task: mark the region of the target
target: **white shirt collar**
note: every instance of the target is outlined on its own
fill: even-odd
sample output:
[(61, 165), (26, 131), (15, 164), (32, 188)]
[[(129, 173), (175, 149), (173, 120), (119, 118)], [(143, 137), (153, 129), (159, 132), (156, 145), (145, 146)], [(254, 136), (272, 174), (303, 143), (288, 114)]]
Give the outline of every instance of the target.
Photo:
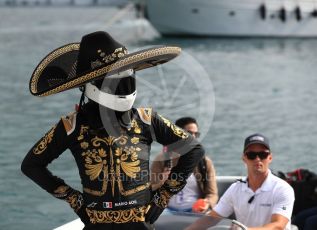
[(262, 192), (263, 191), (268, 191), (272, 190), (273, 185), (272, 181), (273, 183), (273, 176), (270, 169), (269, 168), (267, 177), (263, 183), (260, 188)]
[[(266, 178), (259, 189), (257, 190), (266, 191), (270, 191), (272, 189), (273, 185), (273, 176), (270, 169), (268, 170), (268, 174)], [(250, 189), (248, 185), (248, 179), (246, 179), (246, 183), (243, 183), (241, 189), (243, 190), (241, 191), (246, 191)]]

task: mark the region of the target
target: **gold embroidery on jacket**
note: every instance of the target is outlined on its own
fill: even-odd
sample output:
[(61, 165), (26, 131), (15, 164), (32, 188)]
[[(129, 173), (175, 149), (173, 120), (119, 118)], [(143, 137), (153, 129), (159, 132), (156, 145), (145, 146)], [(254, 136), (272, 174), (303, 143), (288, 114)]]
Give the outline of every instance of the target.
[[(102, 187), (101, 191), (92, 190), (88, 188), (84, 188), (85, 192), (98, 196), (102, 196), (107, 190), (108, 182), (110, 181), (112, 191), (112, 195), (114, 196), (115, 188), (116, 183), (117, 183), (120, 193), (125, 196), (130, 195), (145, 189), (149, 187), (149, 184), (142, 185), (127, 191), (124, 190), (122, 183), (121, 174), (122, 172), (129, 177), (135, 179), (140, 171), (140, 160), (138, 160), (138, 154), (141, 150), (141, 148), (133, 146), (125, 146), (128, 140), (128, 137), (122, 135), (116, 138), (112, 136), (101, 138), (97, 136), (91, 139), (92, 146), (97, 148), (89, 150), (83, 152), (82, 155), (85, 159), (85, 173), (89, 177), (91, 181), (98, 179), (98, 180), (102, 181)], [(109, 152), (107, 152), (102, 148), (100, 148), (102, 142), (103, 143), (109, 146)], [(107, 157), (108, 160), (104, 159)]]
[[(124, 171), (126, 175), (132, 178), (136, 178), (137, 174), (140, 170), (139, 166), (140, 162), (138, 159), (138, 151), (141, 151), (141, 149), (137, 147), (131, 147), (133, 146), (129, 147), (124, 147), (124, 149), (121, 148), (117, 148), (115, 152), (115, 156), (117, 156), (116, 163), (116, 175), (119, 179), (121, 173), (120, 168)], [(131, 161), (127, 162), (129, 157), (130, 156)]]
[(166, 182), (165, 183), (171, 187), (175, 187), (181, 184), (179, 181), (171, 179), (172, 180), (166, 180)]
[(85, 168), (86, 168), (85, 172), (90, 178), (90, 180), (94, 180), (98, 178), (101, 172), (108, 174), (108, 171), (107, 162), (104, 158), (104, 161), (103, 158), (107, 156), (107, 155), (104, 149), (93, 149), (92, 151), (88, 150), (88, 151), (82, 153), (82, 156), (86, 157), (85, 158)]
[(70, 195), (66, 198), (66, 200), (70, 205), (72, 209), (76, 212), (80, 209), (83, 203), (83, 198), (81, 194), (77, 193), (74, 193)]
[(182, 138), (183, 139), (188, 138), (189, 135), (185, 131), (174, 124), (167, 119), (160, 115), (159, 116), (167, 126), (167, 127), (171, 128), (171, 129), (175, 135), (176, 135)]
[(86, 207), (86, 212), (90, 219), (90, 222), (94, 224), (99, 223), (99, 224), (104, 223), (121, 223), (140, 222), (144, 222), (145, 220), (145, 214), (148, 208), (148, 206), (144, 206), (140, 207), (123, 210), (121, 210), (113, 211), (115, 210), (107, 211), (91, 210), (87, 208)]
[(170, 199), (170, 198), (174, 195), (170, 193), (164, 189), (160, 189), (159, 191), (159, 195), (157, 194), (154, 195), (154, 201), (156, 205), (164, 209), (165, 208), (166, 208)]
[(128, 190), (125, 191), (123, 188), (122, 181), (120, 181), (122, 180), (118, 181), (118, 185), (120, 193), (125, 196), (128, 196), (134, 194), (138, 192), (146, 189), (150, 187), (150, 183), (149, 182), (144, 185), (141, 185), (135, 188)]
[(80, 132), (80, 134), (77, 139), (78, 139), (78, 141), (85, 139), (84, 138), (84, 134), (88, 132), (89, 126), (87, 126), (81, 125)]
[(139, 138), (138, 137), (135, 137), (131, 138), (131, 143), (134, 144), (138, 144), (139, 142)]
[(67, 196), (67, 192), (70, 188), (69, 186), (63, 185), (61, 186), (60, 186), (56, 189), (54, 191), (52, 195), (57, 198), (62, 199), (63, 199)]
[(135, 133), (138, 134), (142, 133), (141, 132), (141, 129), (138, 124), (136, 120), (134, 118), (131, 123), (131, 128), (133, 128)]
[(54, 135), (54, 130), (55, 132), (56, 124), (41, 140), (39, 144), (33, 149), (33, 153), (37, 155), (43, 153), (46, 149), (48, 144), (51, 142)]
[(80, 145), (82, 149), (87, 149), (89, 147), (89, 143), (85, 142), (81, 142)]
[(69, 186), (68, 186), (62, 185), (64, 186), (59, 186), (55, 191), (54, 189), (54, 193), (59, 194), (65, 193), (69, 188)]

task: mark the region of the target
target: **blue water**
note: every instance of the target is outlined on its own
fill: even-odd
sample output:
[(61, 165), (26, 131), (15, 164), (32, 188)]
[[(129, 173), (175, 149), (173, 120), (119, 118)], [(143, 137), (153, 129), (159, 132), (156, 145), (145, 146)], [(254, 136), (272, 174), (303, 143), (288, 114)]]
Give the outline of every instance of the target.
[[(142, 46), (165, 44), (174, 44), (180, 46), (186, 55), (194, 59), (179, 58), (181, 64), (175, 61), (165, 67), (144, 71), (139, 74), (137, 105), (154, 106), (158, 112), (173, 120), (183, 115), (196, 116), (204, 134), (202, 141), (209, 155), (213, 160), (218, 175), (244, 175), (245, 168), (241, 160), (241, 154), (244, 137), (254, 132), (261, 132), (270, 138), (274, 158), (271, 168), (275, 171), (289, 171), (299, 167), (315, 170), (317, 159), (317, 89), (317, 40), (291, 39), (192, 39), (162, 38), (146, 23), (133, 17), (133, 12), (127, 13), (123, 19), (113, 20), (118, 11), (113, 8), (78, 8), (73, 9), (69, 8), (0, 8), (0, 97), (2, 101), (0, 105), (0, 177), (0, 229), (24, 230), (39, 229), (51, 229), (71, 220), (76, 217), (67, 205), (47, 194), (20, 172), (20, 164), (24, 156), (36, 141), (63, 115), (73, 110), (74, 104), (78, 102), (80, 94), (78, 90), (72, 90), (46, 98), (36, 98), (29, 93), (28, 82), (34, 68), (43, 57), (53, 49), (70, 42), (79, 41), (82, 35), (97, 30), (106, 30), (132, 50)], [(80, 189), (80, 183), (74, 160), (67, 151), (49, 167), (57, 175), (61, 177), (74, 187)], [(160, 146), (155, 145), (152, 152), (154, 156), (160, 150)], [(202, 77), (207, 72), (207, 80)], [(196, 70), (199, 65), (202, 69)]]

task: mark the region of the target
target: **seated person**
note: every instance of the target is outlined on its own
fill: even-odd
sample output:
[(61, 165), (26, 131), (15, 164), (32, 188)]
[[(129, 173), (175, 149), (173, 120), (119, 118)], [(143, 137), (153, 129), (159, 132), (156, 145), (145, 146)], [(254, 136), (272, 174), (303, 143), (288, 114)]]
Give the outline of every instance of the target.
[(299, 230), (316, 230), (317, 228), (317, 207), (313, 207), (311, 208), (305, 209), (299, 212), (295, 217), (292, 222), (293, 222), (293, 224), (297, 226)]
[(294, 201), (294, 192), (291, 186), (285, 181), (272, 174), (269, 168), (273, 158), (268, 139), (264, 136), (260, 134), (253, 134), (245, 139), (244, 148), (242, 155), (242, 159), (247, 168), (247, 179), (238, 181), (232, 184), (226, 191), (220, 199), (217, 205), (205, 216), (199, 219), (185, 230), (194, 230), (207, 229), (217, 223), (221, 218), (230, 216), (233, 212), (238, 221), (247, 226), (247, 230), (272, 230), (276, 229), (283, 230), (291, 230), (290, 222)]
[[(197, 212), (201, 212), (203, 213), (215, 206), (218, 200), (218, 190), (216, 180), (216, 173), (212, 162), (210, 158), (204, 156), (194, 170), (193, 174), (188, 178), (186, 186), (176, 195), (172, 197), (168, 205), (167, 209), (174, 211)], [(177, 164), (179, 158), (178, 154), (174, 152), (170, 153), (165, 147), (162, 153), (159, 154), (154, 160), (151, 167), (151, 182), (152, 190), (155, 190), (162, 186), (170, 173), (171, 168)], [(198, 125), (195, 119), (190, 117), (184, 117), (177, 120), (175, 124), (181, 128), (192, 134), (195, 138), (199, 138)]]

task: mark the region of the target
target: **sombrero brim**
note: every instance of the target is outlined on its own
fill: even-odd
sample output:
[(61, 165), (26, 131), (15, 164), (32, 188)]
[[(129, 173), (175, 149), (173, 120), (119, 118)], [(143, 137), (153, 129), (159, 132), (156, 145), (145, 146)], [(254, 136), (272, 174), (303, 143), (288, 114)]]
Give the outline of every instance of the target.
[(170, 46), (162, 46), (141, 50), (124, 56), (120, 58), (115, 62), (111, 64), (102, 66), (86, 73), (76, 76), (77, 56), (78, 58), (80, 43), (72, 43), (59, 48), (53, 51), (44, 58), (35, 69), (30, 80), (30, 92), (36, 96), (47, 96), (73, 88), (78, 87), (99, 77), (105, 76), (107, 73), (109, 75), (129, 69), (133, 69), (137, 71), (165, 63), (179, 55), (182, 48)]

